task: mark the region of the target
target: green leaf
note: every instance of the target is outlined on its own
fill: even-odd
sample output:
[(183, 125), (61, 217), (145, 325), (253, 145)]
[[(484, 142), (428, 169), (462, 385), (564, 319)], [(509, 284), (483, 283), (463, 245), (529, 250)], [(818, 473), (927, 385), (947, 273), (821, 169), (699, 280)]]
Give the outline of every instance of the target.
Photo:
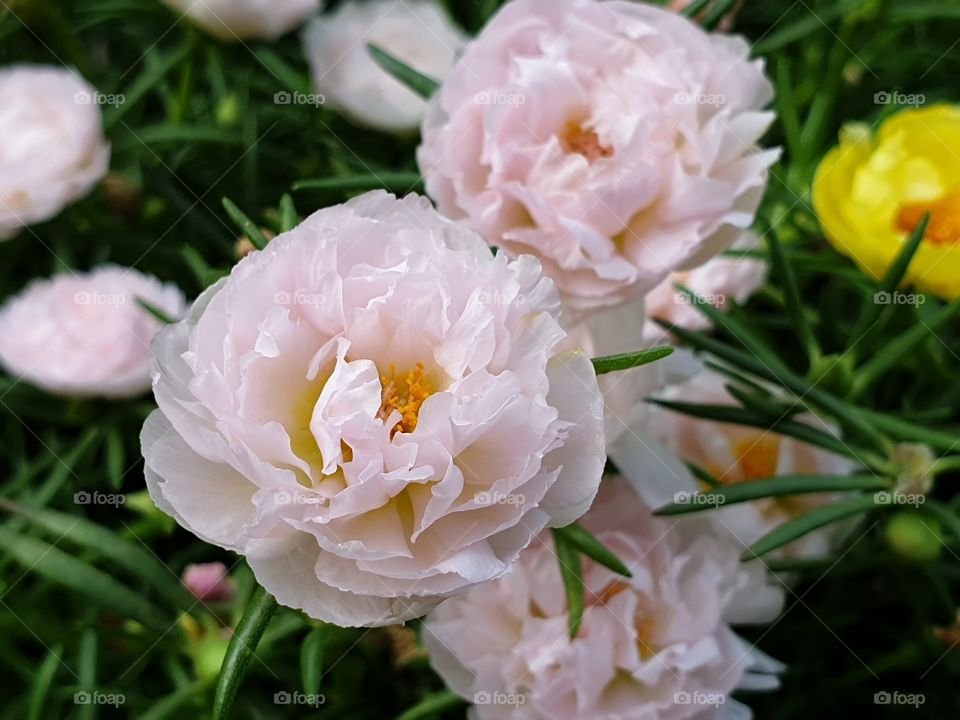
[(60, 663), (60, 655), (62, 651), (62, 646), (58, 645), (50, 650), (36, 672), (30, 694), (29, 706), (27, 716), (29, 720), (40, 720), (51, 716), (44, 714), (44, 704), (50, 693), (53, 681)]
[(259, 227), (255, 224), (229, 199), (224, 196), (222, 203), (230, 218), (241, 231), (251, 242), (258, 251), (264, 249), (268, 243), (267, 239), (264, 235)]
[(593, 358), (592, 363), (597, 375), (624, 370), (644, 365), (666, 357), (673, 353), (674, 347), (660, 347), (634, 352)]
[(105, 431), (105, 442), (106, 468), (111, 487), (115, 490), (119, 490), (123, 482), (125, 470), (125, 454), (122, 435), (116, 427), (108, 427)]
[(206, 684), (202, 681), (197, 681), (179, 688), (165, 697), (152, 701), (149, 709), (137, 715), (137, 720), (166, 720), (173, 717), (180, 718), (194, 716), (194, 714), (185, 712), (183, 708), (205, 688)]
[(301, 222), (292, 198), (289, 194), (284, 194), (281, 198), (279, 206), (279, 210), (281, 227), (281, 232), (288, 232), (296, 227)]
[[(96, 685), (96, 677), (98, 648), (96, 631), (91, 628), (84, 630), (80, 638), (78, 650), (78, 684), (81, 689), (93, 689)], [(76, 716), (78, 720), (91, 720), (95, 715), (96, 706), (92, 704), (77, 705), (77, 712)]]
[(576, 636), (582, 621), (585, 605), (585, 590), (582, 579), (581, 559), (578, 550), (555, 529), (552, 534), (555, 542), (555, 550), (566, 595), (568, 608), (568, 626), (571, 639)]
[(789, 520), (758, 540), (743, 556), (743, 560), (749, 560), (762, 556), (819, 528), (846, 518), (877, 509), (873, 494), (866, 494), (818, 507), (804, 514)]
[(812, 361), (820, 355), (820, 350), (803, 310), (805, 306), (801, 299), (794, 274), (787, 260), (780, 242), (774, 229), (770, 229), (765, 235), (771, 262), (772, 270), (779, 278), (783, 289), (786, 309), (797, 337), (809, 360)]
[(302, 180), (293, 184), (292, 189), (296, 191), (309, 190), (342, 193), (375, 189), (386, 189), (401, 195), (411, 192), (423, 192), (423, 178), (417, 172), (377, 172), (367, 175), (345, 176)]
[(724, 17), (733, 7), (737, 0), (717, 0), (705, 15), (702, 21), (702, 26), (709, 30), (714, 30)]
[[(899, 287), (922, 240), (930, 217), (929, 213), (925, 213), (921, 220), (902, 247), (896, 258), (880, 281), (877, 287), (877, 293), (891, 294)], [(857, 322), (852, 330), (845, 349), (849, 351), (875, 329), (875, 324), (885, 306), (878, 303), (875, 295), (867, 297)]]
[(9, 554), (26, 569), (90, 598), (112, 611), (138, 620), (146, 626), (162, 633), (167, 633), (171, 626), (164, 620), (169, 617), (144, 597), (118, 582), (108, 574), (72, 556), (45, 542), (11, 532), (6, 527), (0, 527), (0, 543)]
[(270, 622), (278, 607), (275, 599), (261, 587), (257, 586), (231, 639), (225, 655), (216, 687), (212, 714), (213, 720), (224, 720), (228, 717), (236, 695), (259, 641)]
[[(108, 131), (130, 111), (157, 85), (161, 82), (166, 74), (183, 60), (189, 49), (186, 44), (182, 44), (168, 54), (160, 57), (158, 61), (137, 77), (133, 84), (123, 92), (124, 102), (113, 107), (108, 111), (104, 113), (103, 120), (104, 129)], [(159, 54), (151, 50), (146, 54), (155, 56)]]
[(444, 711), (458, 708), (464, 704), (464, 700), (449, 690), (442, 690), (431, 694), (422, 699), (415, 705), (398, 716), (396, 720), (421, 720), (435, 715)]
[(840, 492), (890, 488), (890, 482), (877, 476), (859, 475), (843, 476), (809, 475), (784, 475), (775, 477), (722, 486), (697, 495), (699, 502), (675, 503), (656, 510), (655, 514), (667, 516), (698, 512), (724, 506), (766, 498), (815, 493)]
[(943, 528), (949, 532), (952, 536), (955, 543), (960, 542), (960, 516), (950, 506), (931, 498), (926, 498), (923, 508), (923, 512), (931, 515), (940, 521)]
[(679, 14), (688, 18), (694, 18), (704, 10), (710, 4), (711, 0), (695, 0), (682, 9)]
[(759, 362), (753, 357), (711, 337), (704, 333), (687, 330), (659, 322), (681, 340), (700, 350), (709, 352), (737, 368), (750, 372), (760, 377), (781, 385), (806, 403), (819, 406), (822, 411), (833, 416), (845, 429), (859, 434), (885, 453), (890, 450), (889, 441), (859, 413), (858, 409), (815, 387), (807, 380), (790, 372), (773, 370)]
[(183, 586), (175, 572), (168, 568), (148, 550), (137, 546), (123, 539), (110, 529), (76, 515), (31, 507), (5, 500), (0, 500), (0, 507), (14, 513), (55, 536), (61, 541), (67, 541), (92, 551), (123, 568), (167, 600), (176, 609), (198, 615), (197, 602), (193, 595)]
[(748, 426), (766, 430), (772, 430), (779, 434), (790, 436), (838, 454), (852, 457), (864, 461), (870, 457), (869, 453), (849, 443), (845, 443), (831, 434), (797, 421), (786, 419), (779, 420), (751, 409), (746, 409), (730, 405), (717, 405), (688, 403), (651, 398), (649, 402), (680, 413), (707, 420)]
[(886, 414), (877, 412), (865, 408), (860, 410), (867, 419), (884, 432), (898, 440), (916, 441), (924, 443), (935, 449), (948, 452), (960, 447), (960, 433), (953, 433), (934, 429)]
[(608, 549), (592, 534), (577, 523), (574, 523), (565, 527), (555, 529), (555, 534), (560, 536), (577, 550), (600, 564), (617, 573), (628, 577), (632, 577), (628, 567)]
[(437, 90), (440, 86), (439, 82), (425, 75), (414, 69), (384, 50), (373, 44), (368, 43), (367, 48), (376, 63), (387, 72), (414, 92), (424, 99), (429, 99)]
[(712, 324), (723, 331), (728, 337), (744, 346), (747, 351), (751, 353), (762, 363), (772, 369), (785, 369), (784, 363), (770, 347), (754, 333), (750, 327), (728, 314), (721, 311), (681, 284), (677, 283), (673, 286), (685, 297), (689, 300), (694, 307), (710, 320)]
[(176, 320), (172, 318), (159, 308), (148, 301), (140, 297), (136, 297), (136, 302), (139, 306), (160, 322), (164, 324), (172, 324), (176, 322)]
[(324, 649), (328, 634), (326, 626), (319, 626), (311, 629), (301, 644), (301, 679), (304, 693), (308, 695), (315, 695), (319, 693), (323, 671)]
[(856, 398), (860, 396), (874, 383), (924, 341), (936, 335), (936, 331), (955, 317), (960, 309), (960, 299), (956, 299), (943, 307), (925, 322), (921, 320), (908, 330), (892, 338), (889, 343), (874, 354), (871, 359), (858, 368), (851, 397)]

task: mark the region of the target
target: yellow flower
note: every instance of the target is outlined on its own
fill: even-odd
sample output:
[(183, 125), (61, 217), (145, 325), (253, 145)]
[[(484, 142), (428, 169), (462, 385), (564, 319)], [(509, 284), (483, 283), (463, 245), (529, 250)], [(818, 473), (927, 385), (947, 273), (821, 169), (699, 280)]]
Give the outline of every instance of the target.
[(817, 170), (813, 185), (813, 205), (827, 238), (838, 251), (854, 260), (868, 274), (878, 279), (895, 259), (902, 245), (926, 211), (931, 216), (924, 238), (909, 269), (906, 281), (921, 290), (948, 299), (960, 298), (960, 106), (936, 105), (928, 108), (903, 110), (885, 121), (874, 136), (864, 124), (849, 124), (841, 130), (839, 146), (827, 153)]

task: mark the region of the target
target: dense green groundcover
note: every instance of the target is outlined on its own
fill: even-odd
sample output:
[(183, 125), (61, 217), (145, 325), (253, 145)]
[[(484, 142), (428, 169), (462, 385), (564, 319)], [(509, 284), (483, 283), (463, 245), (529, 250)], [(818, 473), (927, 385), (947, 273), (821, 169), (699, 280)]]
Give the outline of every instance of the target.
[[(113, 152), (111, 182), (58, 217), (0, 246), (0, 292), (4, 298), (38, 276), (115, 261), (176, 282), (192, 297), (232, 265), (238, 232), (220, 201), (227, 196), (264, 227), (279, 229), (279, 198), (290, 192), (301, 215), (344, 199), (375, 174), (403, 193), (417, 186), (413, 136), (400, 139), (357, 127), (328, 108), (274, 104), (276, 92), (311, 92), (308, 70), (295, 34), (274, 43), (224, 45), (208, 38), (155, 0), (0, 0), (0, 61), (73, 64), (103, 93), (124, 93), (127, 102), (104, 113)], [(0, 669), (0, 718), (208, 717), (225, 639), (214, 629), (219, 621), (235, 627), (255, 584), (242, 561), (203, 543), (153, 510), (145, 497), (137, 434), (152, 405), (149, 398), (117, 403), (59, 400), (0, 376)], [(844, 120), (876, 120), (894, 108), (873, 101), (877, 92), (923, 93), (927, 101), (957, 101), (959, 3), (864, 0), (747, 0), (735, 27), (750, 38), (777, 86), (779, 118), (764, 143), (784, 146), (757, 224), (786, 259), (755, 299), (731, 315), (732, 329), (686, 339), (698, 346), (716, 339), (716, 353), (743, 353), (743, 327), (774, 351), (804, 395), (810, 378), (829, 374), (807, 400), (832, 409), (850, 443), (884, 452), (890, 441), (921, 440), (946, 453), (960, 434), (960, 325), (953, 314), (932, 333), (922, 330), (945, 306), (934, 299), (919, 306), (888, 306), (855, 354), (862, 362), (883, 356), (884, 366), (854, 404), (845, 400), (851, 368), (809, 367), (808, 350), (816, 344), (822, 357), (843, 351), (876, 286), (825, 244), (809, 205), (809, 186), (814, 169)], [(804, 564), (782, 620), (746, 636), (789, 666), (780, 693), (744, 697), (761, 719), (845, 718), (864, 708), (870, 717), (955, 717), (960, 683), (960, 651), (933, 628), (952, 624), (960, 598), (960, 498), (957, 471), (945, 471), (919, 510), (873, 506), (847, 544), (828, 559)], [(307, 717), (366, 718), (463, 717), (465, 705), (447, 693), (410, 637), (388, 630), (346, 630), (313, 623), (283, 608), (269, 625), (236, 698), (235, 718)], [(240, 587), (238, 601), (218, 619), (183, 591), (176, 576), (187, 562), (219, 560), (231, 567)], [(499, 4), (491, 0), (449, 1), (453, 15), (472, 33)], [(926, 558), (890, 542), (890, 521), (918, 527)], [(923, 693), (923, 707), (874, 705), (875, 692)], [(275, 693), (323, 693), (322, 709), (275, 703)], [(75, 503), (79, 491), (123, 494), (114, 505)], [(749, 417), (769, 424), (776, 412), (751, 395)], [(78, 703), (74, 693), (97, 691), (105, 704)], [(297, 186), (311, 178), (327, 180), (326, 187)]]

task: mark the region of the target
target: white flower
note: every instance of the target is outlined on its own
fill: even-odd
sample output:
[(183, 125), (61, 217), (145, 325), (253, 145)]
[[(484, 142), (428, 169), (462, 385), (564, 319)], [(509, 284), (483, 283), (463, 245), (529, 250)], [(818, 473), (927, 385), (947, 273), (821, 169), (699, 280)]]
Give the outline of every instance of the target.
[(95, 93), (92, 87), (71, 70), (43, 66), (15, 65), (0, 70), (0, 240), (12, 237), (21, 227), (51, 219), (69, 204), (87, 195), (106, 173), (109, 162), (109, 147), (103, 135), (100, 108), (94, 103)]
[(710, 526), (693, 519), (656, 519), (624, 478), (608, 478), (582, 524), (627, 565), (633, 576), (628, 579), (588, 560), (583, 563), (586, 608), (578, 635), (570, 640), (564, 588), (550, 536), (545, 535), (523, 553), (514, 572), (441, 604), (425, 620), (424, 637), (434, 667), (454, 692), (475, 703), (471, 716), (483, 720), (679, 720), (685, 718), (749, 717), (748, 710), (728, 696), (736, 688), (769, 689), (777, 686), (780, 666), (734, 634), (730, 623), (769, 622), (781, 611), (782, 592), (768, 585), (760, 565), (739, 563), (739, 546), (710, 533)]
[(330, 15), (317, 16), (304, 33), (305, 50), (311, 64), (316, 89), (334, 106), (361, 123), (389, 131), (410, 131), (419, 127), (426, 104), (420, 97), (377, 65), (369, 54), (367, 44), (374, 44), (425, 75), (440, 81), (452, 67), (456, 54), (465, 42), (465, 36), (452, 22), (443, 9), (431, 0), (375, 0), (361, 3), (346, 2)]
[(137, 299), (143, 299), (172, 317), (179, 317), (185, 309), (185, 300), (180, 290), (130, 268), (105, 266), (85, 274), (63, 273), (49, 279), (35, 280), (0, 309), (0, 362), (9, 372), (53, 393), (80, 396), (128, 397), (145, 392), (150, 386), (151, 339), (162, 324), (139, 305)]
[(184, 14), (195, 23), (214, 36), (229, 41), (251, 38), (274, 39), (293, 29), (321, 8), (322, 0), (164, 0), (168, 5)]
[(247, 254), (228, 277), (202, 295), (185, 321), (164, 330), (156, 339), (155, 393), (159, 408), (147, 421), (142, 437), (149, 490), (156, 504), (201, 538), (244, 554), (259, 581), (279, 602), (340, 625), (386, 625), (421, 615), (443, 597), (503, 574), (541, 528), (569, 524), (591, 505), (605, 460), (601, 397), (590, 361), (583, 353), (556, 351), (565, 334), (555, 318), (560, 306), (556, 291), (533, 258), (494, 257), (479, 237), (439, 216), (424, 197), (397, 199), (381, 190), (316, 213), (294, 230), (273, 239), (264, 251)]

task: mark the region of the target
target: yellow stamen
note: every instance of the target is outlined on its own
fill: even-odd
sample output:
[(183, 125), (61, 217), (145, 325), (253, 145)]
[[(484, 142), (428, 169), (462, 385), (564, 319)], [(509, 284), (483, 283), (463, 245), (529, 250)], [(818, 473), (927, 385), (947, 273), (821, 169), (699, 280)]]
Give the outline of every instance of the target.
[(392, 428), (391, 435), (400, 432), (413, 432), (417, 426), (419, 411), (424, 401), (436, 391), (427, 377), (423, 363), (417, 363), (415, 367), (405, 374), (398, 374), (394, 365), (389, 365), (389, 372), (381, 376), (382, 392), (382, 403), (378, 415), (385, 422), (394, 410), (400, 412), (401, 420)]
[(581, 154), (591, 163), (599, 158), (610, 158), (614, 153), (613, 149), (602, 145), (596, 132), (591, 129), (586, 129), (578, 123), (570, 121), (567, 125), (563, 134), (560, 138), (561, 145), (565, 152)]
[(960, 190), (954, 190), (935, 201), (929, 202), (908, 203), (901, 206), (895, 220), (896, 227), (906, 233), (911, 233), (919, 223), (925, 213), (930, 212), (930, 218), (924, 236), (924, 241), (937, 246), (948, 245), (960, 243)]
[(737, 465), (740, 471), (740, 477), (736, 480), (741, 482), (746, 481), (770, 478), (775, 476), (779, 460), (779, 438), (767, 435), (759, 438), (752, 438), (735, 444), (733, 448), (737, 458)]

